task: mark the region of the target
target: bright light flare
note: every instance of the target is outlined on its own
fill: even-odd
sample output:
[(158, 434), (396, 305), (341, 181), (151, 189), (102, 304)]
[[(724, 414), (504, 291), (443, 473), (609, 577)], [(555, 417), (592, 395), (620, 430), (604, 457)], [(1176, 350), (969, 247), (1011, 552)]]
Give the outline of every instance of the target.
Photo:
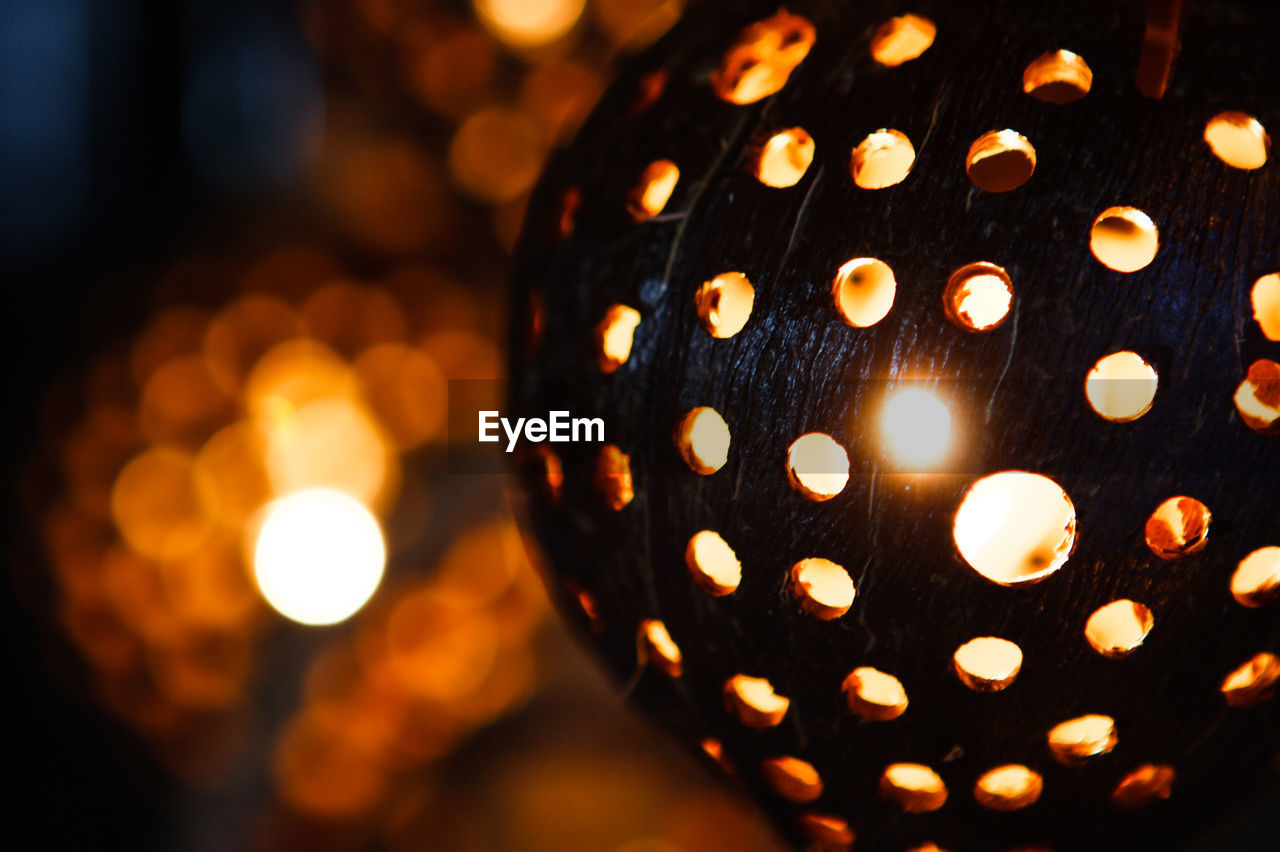
[(366, 603), (380, 583), (385, 566), (386, 552), (382, 532), (376, 519), (363, 504), (348, 495), (328, 489), (314, 489), (295, 493), (270, 503), (257, 535), (254, 553), (254, 571), (259, 588), (270, 605), (287, 618), (308, 625), (333, 625), (350, 617)]
[(917, 466), (926, 466), (938, 462), (949, 448), (951, 433), (951, 417), (946, 405), (925, 390), (909, 389), (898, 393), (886, 404), (882, 419), (883, 434), (888, 449), (900, 463)]

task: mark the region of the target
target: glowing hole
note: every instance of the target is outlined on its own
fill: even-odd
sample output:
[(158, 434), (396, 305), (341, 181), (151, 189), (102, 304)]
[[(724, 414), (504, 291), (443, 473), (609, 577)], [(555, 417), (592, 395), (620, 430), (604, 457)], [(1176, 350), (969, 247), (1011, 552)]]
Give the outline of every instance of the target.
[(1237, 601), (1245, 606), (1253, 608), (1261, 607), (1271, 603), (1280, 597), (1280, 546), (1267, 546), (1254, 551), (1241, 560), (1232, 576), (1230, 586), (1232, 594)]
[(1115, 805), (1122, 808), (1134, 808), (1150, 804), (1158, 800), (1166, 799), (1171, 795), (1175, 772), (1172, 767), (1161, 765), (1147, 764), (1137, 768), (1125, 776), (1112, 791), (1111, 798)]
[(809, 499), (820, 502), (833, 498), (843, 490), (849, 479), (849, 463), (847, 454), (843, 447), (827, 434), (814, 432), (801, 436), (788, 448), (788, 478), (793, 488)]
[(887, 798), (895, 802), (907, 813), (931, 812), (941, 808), (947, 799), (948, 791), (941, 777), (928, 766), (911, 763), (894, 763), (885, 769), (880, 780), (880, 792)]
[(1270, 140), (1265, 130), (1255, 117), (1241, 112), (1229, 111), (1215, 115), (1206, 125), (1203, 137), (1215, 155), (1228, 166), (1248, 170), (1260, 168), (1268, 159)]
[(1055, 104), (1064, 104), (1081, 99), (1091, 90), (1092, 72), (1086, 62), (1075, 53), (1065, 50), (1058, 50), (1043, 54), (1028, 65), (1023, 74), (1023, 91), (1042, 101)]
[(857, 836), (845, 820), (835, 816), (823, 814), (808, 813), (800, 816), (796, 822), (810, 844), (809, 852), (849, 852)]
[(1013, 683), (1019, 673), (1023, 658), (1022, 652), (1016, 643), (997, 637), (978, 637), (958, 647), (953, 656), (954, 669), (961, 681), (972, 690), (983, 692), (991, 692), (1001, 690)]
[(986, 132), (972, 143), (966, 158), (966, 171), (973, 184), (984, 191), (996, 193), (1010, 191), (1024, 184), (1033, 174), (1036, 163), (1036, 150), (1025, 137), (1013, 130), (1006, 129)]
[(769, 786), (780, 796), (792, 802), (805, 803), (813, 801), (821, 795), (823, 787), (820, 775), (810, 763), (791, 756), (782, 756), (764, 760), (761, 764), (761, 772)]
[(837, 311), (844, 321), (854, 327), (869, 327), (883, 319), (892, 307), (896, 290), (896, 282), (891, 268), (882, 261), (871, 258), (857, 258), (847, 262), (840, 267), (833, 281), (832, 290)]
[(1010, 811), (1022, 809), (1036, 802), (1039, 798), (1043, 789), (1043, 780), (1039, 774), (1022, 765), (1010, 764), (989, 770), (977, 780), (974, 791), (975, 800), (984, 808), (1001, 811)]
[(674, 190), (679, 178), (679, 168), (669, 160), (659, 160), (652, 163), (645, 169), (637, 183), (632, 189), (628, 198), (627, 209), (632, 219), (637, 222), (642, 222), (660, 214), (666, 206)]
[(578, 583), (572, 580), (565, 580), (566, 591), (574, 598), (583, 614), (587, 619), (590, 628), (595, 634), (603, 631), (605, 625), (595, 598)]
[(1038, 581), (1052, 574), (1065, 564), (1075, 544), (1076, 529), (1075, 510), (1068, 496), (1052, 479), (1036, 474), (1019, 471), (1006, 471), (987, 476), (975, 482), (965, 494), (954, 520), (953, 536), (961, 555), (974, 570), (992, 582), (1008, 585)]
[(1012, 304), (1013, 294), (1012, 282), (1004, 268), (985, 262), (977, 262), (959, 268), (950, 277), (943, 295), (944, 308), (949, 319), (957, 326), (967, 331), (986, 331), (997, 327), (1004, 321)]
[(932, 45), (936, 34), (936, 26), (931, 20), (911, 13), (888, 20), (877, 29), (871, 41), (871, 53), (874, 59), (881, 64), (892, 67), (897, 66), (920, 56)]
[(1087, 620), (1085, 630), (1086, 639), (1097, 652), (1108, 657), (1116, 658), (1128, 655), (1141, 645), (1152, 628), (1154, 620), (1151, 610), (1143, 604), (1127, 599), (1119, 599), (1100, 607)]
[(778, 725), (786, 714), (790, 704), (789, 699), (775, 693), (772, 685), (767, 679), (757, 678), (739, 674), (732, 677), (725, 683), (724, 691), (727, 707), (738, 716), (738, 720), (745, 726), (759, 729)]
[(804, 611), (822, 620), (832, 620), (844, 615), (851, 607), (855, 594), (853, 582), (846, 570), (838, 564), (824, 558), (805, 558), (794, 564), (790, 573), (791, 592), (799, 599)]
[(713, 596), (725, 596), (736, 590), (741, 580), (741, 564), (733, 550), (718, 533), (710, 530), (703, 530), (692, 536), (686, 549), (686, 563), (696, 585)]
[(645, 661), (671, 677), (679, 677), (682, 672), (682, 655), (679, 647), (675, 644), (663, 622), (656, 620), (646, 620), (641, 622), (639, 630), (639, 638), (645, 653)]
[(1113, 749), (1117, 742), (1114, 719), (1104, 715), (1086, 715), (1059, 723), (1048, 732), (1048, 745), (1056, 760), (1066, 765), (1077, 765), (1092, 757), (1108, 753)]
[(695, 306), (700, 320), (705, 330), (715, 338), (724, 339), (734, 336), (744, 327), (750, 316), (754, 303), (754, 288), (744, 274), (736, 272), (729, 272), (718, 275), (702, 284), (695, 295)]
[(634, 332), (641, 320), (639, 312), (627, 305), (612, 305), (595, 329), (595, 339), (597, 363), (603, 373), (612, 373), (628, 360), (632, 348)]
[(1172, 560), (1192, 554), (1202, 549), (1206, 545), (1212, 515), (1204, 504), (1190, 497), (1179, 496), (1164, 500), (1152, 514), (1145, 525), (1145, 540), (1152, 552), (1163, 559)]
[(712, 77), (712, 88), (721, 99), (736, 104), (750, 104), (776, 93), (785, 86), (793, 70), (805, 59), (816, 38), (815, 28), (807, 19), (782, 11), (743, 29), (734, 45), (729, 48)]
[(951, 429), (951, 419), (947, 406), (931, 394), (921, 389), (908, 389), (897, 394), (886, 404), (882, 418), (882, 429), (887, 446), (900, 463), (916, 466), (925, 466), (936, 462), (942, 458), (948, 448)]
[(340, 622), (357, 612), (373, 594), (382, 579), (386, 553), (379, 523), (362, 503), (341, 492), (314, 488), (289, 495), (269, 504), (257, 535), (254, 551), (254, 571), (260, 589), (270, 605), (287, 618), (308, 625), (325, 625)]
[(698, 407), (691, 410), (681, 421), (675, 432), (675, 444), (687, 465), (696, 473), (707, 475), (717, 472), (725, 463), (731, 440), (728, 426), (718, 412), (709, 407)]
[(1108, 209), (1099, 214), (1091, 227), (1090, 238), (1091, 251), (1101, 263), (1114, 270), (1127, 273), (1144, 268), (1154, 259), (1159, 245), (1158, 231), (1154, 223), (1146, 213), (1133, 207), (1116, 206)]
[(794, 186), (805, 174), (814, 159), (815, 143), (811, 136), (802, 128), (796, 127), (777, 132), (765, 141), (756, 160), (754, 174), (760, 182), (770, 187), (783, 188)]
[(558, 455), (543, 445), (537, 448), (537, 455), (541, 462), (542, 472), (541, 480), (547, 495), (552, 503), (558, 505), (562, 499), (564, 475), (562, 462)]
[(853, 670), (843, 682), (842, 688), (851, 712), (864, 719), (875, 721), (887, 721), (901, 716), (908, 707), (908, 697), (900, 681), (895, 677), (871, 667), (860, 667)]
[(1277, 683), (1280, 679), (1280, 658), (1270, 653), (1260, 653), (1232, 672), (1222, 681), (1221, 690), (1227, 703), (1232, 707), (1245, 708), (1258, 705), (1273, 697)]
[(634, 496), (633, 484), (630, 468), (630, 457), (613, 444), (607, 444), (602, 446), (597, 458), (597, 462), (593, 477), (593, 487), (603, 495), (606, 505), (616, 512), (629, 504)]
[(1252, 289), (1251, 298), (1254, 317), (1266, 338), (1272, 341), (1280, 341), (1280, 273), (1272, 273), (1259, 278)]
[(1158, 377), (1154, 368), (1139, 355), (1131, 351), (1120, 351), (1105, 356), (1098, 360), (1086, 376), (1085, 385), (1086, 398), (1094, 411), (1103, 418), (1115, 422), (1128, 422), (1138, 419), (1151, 409), (1157, 389)]
[(1280, 363), (1266, 359), (1260, 359), (1251, 364), (1245, 379), (1238, 387), (1234, 397), (1234, 402), (1241, 419), (1250, 429), (1267, 435), (1280, 434)]
[(908, 137), (895, 129), (881, 129), (869, 135), (852, 150), (850, 166), (852, 177), (856, 185), (864, 189), (883, 189), (897, 184), (906, 178), (914, 165), (915, 151)]

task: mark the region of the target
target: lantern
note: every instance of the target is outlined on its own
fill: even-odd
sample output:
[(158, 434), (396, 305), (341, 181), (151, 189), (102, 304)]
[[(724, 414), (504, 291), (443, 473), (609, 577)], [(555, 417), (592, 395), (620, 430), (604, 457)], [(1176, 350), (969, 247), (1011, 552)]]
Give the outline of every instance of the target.
[(605, 420), (603, 442), (525, 442), (519, 468), (528, 489), (528, 520), (547, 557), (549, 586), (639, 706), (728, 770), (799, 847), (907, 850), (1154, 848), (1275, 786), (1280, 634), (1280, 182), (1266, 130), (1280, 127), (1280, 21), (1236, 3), (962, 4), (816, 1), (697, 6), (664, 40), (626, 67), (574, 143), (552, 160), (532, 200), (516, 263), (511, 406), (520, 417), (560, 410)]

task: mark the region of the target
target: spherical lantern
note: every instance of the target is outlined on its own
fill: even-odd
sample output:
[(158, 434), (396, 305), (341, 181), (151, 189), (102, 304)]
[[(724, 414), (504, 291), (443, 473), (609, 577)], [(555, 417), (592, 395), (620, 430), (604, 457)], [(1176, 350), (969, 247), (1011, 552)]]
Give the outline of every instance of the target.
[(1280, 18), (1236, 3), (919, 3), (814, 1), (697, 5), (665, 40), (627, 66), (574, 143), (552, 161), (532, 200), (515, 272), (511, 413), (602, 418), (603, 441), (523, 442), (519, 465), (553, 592), (641, 707), (728, 770), (799, 847), (827, 850), (968, 850), (1158, 848), (1276, 785), (1280, 628), (1280, 178), (1266, 131), (1280, 126)]

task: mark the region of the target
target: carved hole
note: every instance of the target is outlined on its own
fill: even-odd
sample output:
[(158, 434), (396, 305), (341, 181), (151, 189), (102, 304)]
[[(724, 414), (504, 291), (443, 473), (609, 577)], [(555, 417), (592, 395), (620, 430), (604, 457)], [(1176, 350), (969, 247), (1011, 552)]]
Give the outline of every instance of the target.
[(780, 10), (776, 15), (746, 27), (741, 31), (735, 44), (727, 50), (712, 78), (713, 89), (720, 98), (733, 104), (750, 104), (776, 93), (785, 86), (792, 72), (807, 56), (816, 36), (815, 28), (806, 18)]
[(696, 473), (707, 475), (717, 472), (726, 462), (731, 439), (728, 427), (722, 417), (712, 408), (703, 406), (691, 409), (681, 421), (675, 432), (675, 444), (686, 464)]
[(1167, 799), (1171, 794), (1176, 771), (1170, 766), (1151, 764), (1146, 764), (1137, 768), (1125, 776), (1112, 791), (1111, 798), (1115, 806), (1123, 808), (1135, 808), (1150, 804), (1158, 800)]
[(1273, 602), (1280, 597), (1280, 546), (1267, 546), (1254, 551), (1241, 560), (1232, 576), (1230, 586), (1233, 597), (1244, 606), (1252, 608), (1262, 607)]
[(992, 769), (980, 776), (975, 785), (974, 796), (979, 805), (990, 810), (1011, 811), (1022, 809), (1036, 802), (1039, 798), (1043, 789), (1043, 780), (1039, 774), (1022, 765), (1010, 764)]
[(1007, 316), (1013, 300), (1012, 282), (1004, 268), (985, 262), (978, 262), (966, 265), (956, 270), (950, 277), (943, 296), (944, 309), (950, 321), (961, 329), (978, 332), (991, 330), (999, 326)]
[(851, 712), (864, 719), (875, 721), (887, 721), (901, 716), (908, 707), (908, 697), (900, 681), (895, 677), (871, 667), (860, 667), (854, 669), (843, 682), (842, 688)]
[(1154, 620), (1151, 610), (1143, 604), (1127, 599), (1118, 599), (1097, 609), (1086, 622), (1085, 635), (1088, 642), (1096, 651), (1104, 656), (1115, 658), (1123, 657), (1131, 653), (1141, 645), (1152, 628)]
[(808, 813), (801, 815), (796, 822), (810, 844), (809, 852), (849, 852), (856, 837), (846, 820), (832, 815)]
[(686, 563), (696, 585), (713, 596), (725, 596), (736, 590), (741, 580), (741, 564), (733, 550), (718, 533), (710, 530), (702, 530), (691, 537), (686, 549)]
[(1270, 699), (1274, 694), (1277, 682), (1280, 681), (1280, 659), (1273, 654), (1264, 652), (1258, 654), (1228, 675), (1221, 684), (1221, 690), (1228, 704), (1233, 707), (1242, 708), (1253, 707)]
[(1085, 715), (1059, 723), (1049, 731), (1047, 739), (1051, 752), (1060, 763), (1071, 766), (1081, 764), (1089, 758), (1110, 752), (1117, 742), (1114, 718), (1103, 715)]
[(1131, 351), (1119, 351), (1105, 356), (1098, 360), (1086, 376), (1085, 393), (1090, 406), (1100, 416), (1113, 422), (1128, 422), (1138, 419), (1150, 410), (1157, 390), (1158, 376), (1154, 368), (1139, 355)]
[(907, 813), (918, 813), (934, 811), (942, 807), (947, 798), (948, 791), (941, 777), (928, 766), (912, 763), (894, 763), (885, 768), (880, 780), (880, 790), (882, 795), (898, 804)]
[(1212, 151), (1226, 165), (1245, 170), (1257, 169), (1264, 165), (1268, 159), (1270, 139), (1262, 125), (1252, 116), (1242, 112), (1228, 111), (1219, 114), (1210, 119), (1205, 127), (1204, 138)]
[(869, 327), (883, 319), (892, 307), (896, 290), (896, 282), (891, 268), (882, 261), (872, 258), (856, 258), (847, 262), (840, 267), (833, 281), (832, 290), (837, 312), (846, 323), (854, 327)]
[(754, 303), (755, 290), (746, 276), (738, 272), (727, 272), (716, 276), (701, 285), (695, 296), (695, 306), (701, 323), (705, 330), (715, 338), (724, 339), (734, 336), (744, 327), (750, 316)]
[(876, 31), (871, 42), (871, 54), (876, 61), (885, 66), (894, 67), (916, 58), (923, 54), (932, 44), (936, 35), (936, 25), (927, 18), (912, 14), (908, 14), (887, 20)]
[(1243, 422), (1252, 430), (1269, 435), (1280, 434), (1280, 363), (1267, 359), (1259, 359), (1251, 365), (1245, 378), (1238, 387), (1234, 397), (1234, 403)]
[(810, 763), (791, 756), (781, 756), (764, 760), (761, 764), (761, 772), (768, 785), (781, 797), (796, 803), (806, 803), (817, 799), (823, 791), (823, 785), (820, 775)]
[(987, 476), (974, 483), (965, 494), (954, 521), (953, 536), (961, 555), (973, 569), (992, 582), (1007, 585), (1038, 581), (1057, 571), (1067, 560), (1075, 543), (1076, 525), (1075, 509), (1065, 492), (1052, 479), (1036, 474), (1019, 471), (1006, 471)]
[(848, 573), (841, 565), (823, 558), (805, 558), (794, 564), (790, 573), (791, 592), (800, 600), (801, 607), (805, 612), (823, 620), (833, 620), (845, 614), (851, 606), (855, 595), (854, 585)]
[(613, 444), (607, 444), (602, 446), (597, 458), (597, 463), (593, 478), (593, 485), (603, 496), (607, 506), (614, 511), (620, 510), (632, 501), (634, 494), (630, 465), (630, 457)]
[(794, 186), (804, 175), (810, 166), (815, 155), (815, 143), (810, 134), (799, 126), (775, 133), (765, 141), (756, 160), (754, 174), (760, 182), (770, 187), (783, 188)]
[(1184, 496), (1177, 496), (1166, 500), (1160, 504), (1147, 521), (1145, 529), (1145, 539), (1148, 546), (1157, 556), (1167, 560), (1177, 559), (1198, 552), (1206, 545), (1212, 515), (1205, 505), (1196, 499)]
[(915, 151), (908, 137), (899, 131), (892, 129), (881, 129), (868, 135), (852, 151), (850, 165), (851, 174), (856, 186), (865, 189), (883, 189), (900, 183), (911, 172), (915, 159)]
[(1036, 152), (1030, 142), (1018, 132), (1008, 129), (985, 132), (972, 144), (966, 158), (966, 171), (973, 184), (984, 191), (996, 193), (1010, 191), (1024, 184), (1033, 174), (1036, 163)]
[(739, 674), (732, 677), (725, 683), (724, 692), (727, 706), (738, 718), (744, 726), (759, 729), (778, 725), (788, 710), (790, 703), (789, 699), (775, 693), (773, 686), (767, 679), (757, 678)]
[(1133, 207), (1118, 206), (1109, 208), (1098, 215), (1091, 228), (1090, 245), (1093, 254), (1104, 265), (1114, 270), (1126, 273), (1133, 272), (1145, 267), (1154, 259), (1159, 245), (1158, 231), (1154, 223), (1146, 213)]
[(809, 499), (818, 502), (829, 500), (841, 492), (849, 480), (849, 465), (847, 453), (841, 445), (824, 433), (812, 432), (801, 436), (788, 448), (788, 478), (793, 488)]
[(1020, 647), (1011, 641), (996, 637), (977, 637), (957, 648), (953, 656), (954, 670), (961, 681), (969, 688), (981, 692), (991, 692), (1001, 690), (1013, 683), (1019, 673), (1023, 658)]
[(679, 168), (669, 160), (658, 160), (646, 167), (640, 178), (629, 194), (627, 208), (632, 219), (637, 222), (642, 222), (660, 214), (666, 206), (674, 190), (679, 178)]
[(1272, 273), (1261, 277), (1256, 281), (1251, 293), (1251, 299), (1254, 317), (1266, 339), (1273, 341), (1280, 341), (1280, 273)]
[(1023, 74), (1023, 91), (1042, 101), (1054, 104), (1065, 104), (1081, 99), (1091, 90), (1092, 72), (1086, 62), (1075, 53), (1065, 50), (1058, 50), (1043, 54), (1028, 65)]
[(644, 658), (646, 662), (671, 677), (679, 677), (682, 672), (682, 655), (679, 648), (672, 639), (663, 622), (659, 620), (646, 620), (641, 622), (639, 630), (639, 639), (644, 650)]
[(612, 373), (628, 360), (632, 347), (634, 332), (641, 320), (640, 313), (629, 306), (618, 304), (609, 308), (604, 317), (597, 325), (595, 331), (595, 340), (597, 364), (603, 373)]

